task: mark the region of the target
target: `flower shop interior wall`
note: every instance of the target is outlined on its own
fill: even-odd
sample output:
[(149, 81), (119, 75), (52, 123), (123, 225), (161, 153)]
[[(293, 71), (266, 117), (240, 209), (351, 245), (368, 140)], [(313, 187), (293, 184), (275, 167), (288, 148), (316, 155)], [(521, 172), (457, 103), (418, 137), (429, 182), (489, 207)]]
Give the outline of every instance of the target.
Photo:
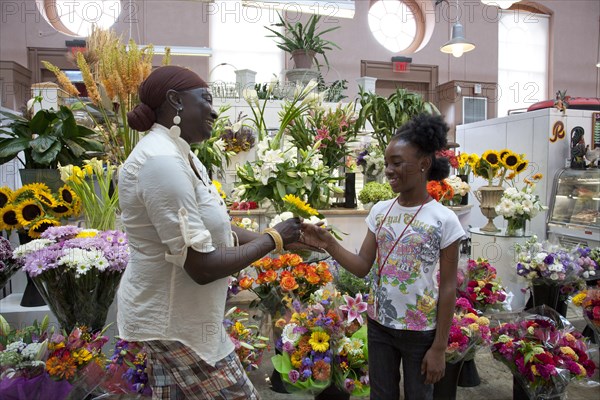
[[(448, 40), (457, 9), (442, 1), (437, 7), (434, 0), (415, 1), (426, 18), (431, 37), (421, 50), (410, 55), (414, 63), (439, 66), (440, 83), (455, 80), (498, 82), (498, 8), (484, 5), (478, 1), (461, 2), (463, 24), (467, 38), (474, 40), (477, 46), (475, 50), (458, 58), (440, 52), (439, 47)], [(599, 71), (596, 67), (598, 17), (600, 13), (600, 4), (594, 1), (582, 0), (532, 1), (552, 12), (551, 36), (553, 40), (549, 63), (551, 71), (547, 96), (555, 92), (556, 88), (568, 88), (571, 96), (598, 96), (597, 79)], [(209, 11), (214, 10), (217, 3), (198, 1), (172, 0), (163, 2), (147, 0), (122, 0), (122, 10), (114, 29), (125, 37), (134, 39), (138, 44), (210, 46)], [(350, 83), (346, 94), (351, 98), (359, 91), (355, 79), (360, 76), (360, 60), (389, 61), (394, 54), (383, 47), (375, 40), (368, 26), (369, 1), (357, 0), (355, 4), (356, 11), (353, 19), (334, 18), (328, 21), (341, 25), (339, 29), (328, 34), (327, 38), (338, 44), (342, 50), (335, 49), (328, 55), (331, 67), (324, 79), (328, 82), (346, 78)], [(35, 0), (2, 1), (2, 22), (0, 26), (0, 60), (13, 62), (31, 70), (35, 68), (28, 59), (28, 48), (65, 49), (65, 41), (73, 38), (57, 32), (42, 18), (36, 8)], [(180, 57), (173, 57), (173, 64), (188, 66), (208, 80), (210, 63), (207, 57)], [(240, 18), (249, 14), (240, 8), (237, 12)], [(282, 53), (281, 58), (291, 66), (287, 56)], [(13, 108), (12, 104), (6, 104), (2, 94), (2, 105)], [(248, 66), (235, 64), (236, 68), (243, 69)], [(284, 71), (271, 71), (282, 76)], [(4, 92), (13, 88), (1, 88)], [(156, 57), (156, 66), (161, 61)]]
[[(460, 152), (481, 154), (487, 150), (501, 150), (505, 148), (524, 155), (530, 162), (525, 172), (517, 176), (517, 185), (522, 187), (524, 178), (530, 178), (537, 173), (543, 174), (543, 178), (537, 183), (536, 191), (544, 205), (548, 206), (550, 203), (555, 175), (560, 169), (565, 167), (566, 160), (570, 157), (570, 137), (572, 129), (577, 126), (584, 127), (586, 144), (591, 142), (592, 119), (593, 111), (568, 109), (563, 113), (553, 108), (549, 108), (463, 125), (456, 126), (456, 140), (460, 145)], [(462, 223), (475, 228), (482, 227), (487, 220), (478, 208), (479, 203), (475, 196), (469, 196), (469, 202), (475, 206)], [(529, 222), (527, 229), (538, 236), (542, 241), (546, 236), (546, 220), (547, 212), (541, 212)], [(472, 177), (471, 187), (473, 192), (486, 184), (484, 178)], [(502, 218), (497, 216), (494, 220), (496, 226), (500, 228), (506, 226)], [(561, 123), (565, 128), (558, 130)]]

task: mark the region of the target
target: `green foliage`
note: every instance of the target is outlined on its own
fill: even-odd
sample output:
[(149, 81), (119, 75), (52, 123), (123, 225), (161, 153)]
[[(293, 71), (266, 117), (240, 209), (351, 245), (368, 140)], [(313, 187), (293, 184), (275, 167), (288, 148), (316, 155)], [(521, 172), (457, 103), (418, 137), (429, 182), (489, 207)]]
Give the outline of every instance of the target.
[(358, 293), (364, 294), (368, 294), (370, 290), (370, 282), (367, 277), (363, 278), (360, 278), (349, 272), (342, 267), (336, 262), (332, 262), (332, 273), (334, 277), (334, 285), (341, 293), (345, 293), (355, 298)]
[(323, 78), (322, 74), (319, 74), (318, 81), (318, 92), (325, 92), (324, 102), (338, 102), (348, 97), (343, 94), (348, 88), (348, 82), (346, 79), (334, 81), (331, 85), (327, 85)]
[(322, 38), (324, 34), (340, 28), (340, 26), (334, 26), (326, 29), (320, 30), (318, 25), (322, 17), (321, 15), (312, 15), (305, 24), (298, 22), (294, 24), (288, 23), (282, 15), (278, 13), (280, 22), (270, 25), (284, 28), (286, 32), (282, 34), (276, 30), (265, 26), (273, 35), (267, 35), (267, 37), (272, 37), (276, 39), (277, 43), (277, 47), (286, 52), (291, 53), (296, 50), (303, 50), (312, 51), (322, 56), (327, 66), (329, 65), (325, 52), (340, 47), (333, 42)]
[(381, 201), (390, 199), (395, 197), (396, 195), (392, 190), (389, 183), (369, 182), (363, 188), (358, 195), (359, 201), (364, 204), (369, 203), (375, 203)]
[(223, 169), (223, 161), (229, 164), (231, 156), (235, 154), (233, 151), (226, 151), (225, 149), (226, 145), (221, 136), (231, 129), (231, 124), (229, 119), (224, 113), (231, 108), (230, 104), (219, 108), (218, 112), (218, 116), (213, 125), (213, 130), (210, 138), (200, 143), (195, 143), (191, 145), (191, 148), (205, 167), (209, 173), (215, 169), (219, 171)]
[(357, 130), (364, 129), (366, 122), (370, 123), (374, 131), (373, 136), (378, 142), (381, 148), (385, 149), (396, 130), (413, 117), (422, 113), (439, 114), (439, 110), (431, 103), (424, 100), (421, 95), (410, 92), (404, 89), (396, 89), (396, 91), (386, 98), (374, 93), (366, 92), (360, 87), (359, 100), (361, 107), (357, 121)]
[(0, 138), (0, 165), (16, 158), (21, 151), (25, 154), (25, 161), (18, 159), (26, 169), (41, 169), (56, 168), (58, 164), (65, 165), (71, 164), (81, 166), (84, 160), (90, 158), (87, 152), (104, 152), (104, 147), (100, 141), (96, 140), (98, 133), (86, 127), (77, 124), (70, 108), (62, 105), (59, 110), (41, 110), (34, 114), (31, 119), (26, 118), (10, 113), (1, 112), (2, 116), (11, 121), (6, 129), (0, 129), (0, 133), (9, 137)]

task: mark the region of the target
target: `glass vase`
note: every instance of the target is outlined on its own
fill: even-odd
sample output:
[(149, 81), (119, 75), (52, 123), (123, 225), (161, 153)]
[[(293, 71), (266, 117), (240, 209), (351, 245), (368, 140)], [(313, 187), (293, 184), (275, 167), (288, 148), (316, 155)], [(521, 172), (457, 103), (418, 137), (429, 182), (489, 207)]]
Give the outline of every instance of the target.
[(509, 218), (505, 220), (507, 220), (506, 235), (509, 236), (524, 236), (526, 229), (526, 219), (522, 218)]

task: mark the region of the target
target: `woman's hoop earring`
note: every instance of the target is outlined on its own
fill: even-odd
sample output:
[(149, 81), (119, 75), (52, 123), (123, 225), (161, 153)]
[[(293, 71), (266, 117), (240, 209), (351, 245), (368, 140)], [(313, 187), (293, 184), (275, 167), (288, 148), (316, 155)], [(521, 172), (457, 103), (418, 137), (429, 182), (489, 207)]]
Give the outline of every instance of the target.
[(177, 112), (176, 116), (174, 116), (173, 120), (173, 124), (169, 130), (169, 131), (172, 136), (179, 137), (181, 134), (181, 127), (180, 129), (179, 125), (181, 122), (181, 117), (179, 116), (179, 112), (180, 112), (182, 108), (178, 107), (176, 111)]

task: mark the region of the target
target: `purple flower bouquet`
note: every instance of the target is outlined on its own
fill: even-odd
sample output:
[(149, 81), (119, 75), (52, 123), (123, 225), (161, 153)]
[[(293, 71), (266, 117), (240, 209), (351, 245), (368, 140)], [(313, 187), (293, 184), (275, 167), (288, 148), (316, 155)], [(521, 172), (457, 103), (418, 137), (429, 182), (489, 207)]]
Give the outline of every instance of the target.
[(39, 238), (15, 249), (14, 254), (23, 264), (23, 269), (34, 282), (40, 293), (65, 331), (70, 332), (77, 325), (85, 325), (93, 331), (101, 330), (104, 326), (108, 311), (129, 258), (128, 242), (125, 233), (118, 231), (100, 231), (69, 226), (49, 227)]
[(0, 236), (0, 289), (2, 289), (10, 279), (13, 275), (21, 266), (14, 260), (12, 248), (9, 241), (3, 237)]

